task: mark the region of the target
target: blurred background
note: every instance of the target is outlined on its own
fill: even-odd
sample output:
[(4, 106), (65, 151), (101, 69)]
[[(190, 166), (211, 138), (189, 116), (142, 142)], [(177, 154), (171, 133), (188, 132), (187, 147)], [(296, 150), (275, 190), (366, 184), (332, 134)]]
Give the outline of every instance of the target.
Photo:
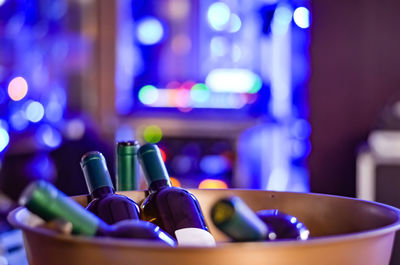
[[(4, 218), (15, 205), (21, 190), (33, 179), (47, 179), (69, 195), (87, 194), (87, 190), (79, 163), (81, 157), (86, 151), (99, 150), (105, 155), (111, 175), (115, 176), (115, 145), (116, 141), (136, 139), (141, 143), (149, 142), (158, 144), (174, 184), (186, 188), (246, 188), (285, 191), (326, 193), (379, 201), (400, 207), (400, 198), (396, 195), (400, 157), (400, 103), (398, 63), (400, 58), (400, 37), (398, 33), (400, 2), (393, 0), (349, 1), (317, 0), (146, 0), (0, 0), (0, 230), (6, 238), (12, 230)], [(20, 253), (17, 246), (2, 246), (10, 264), (22, 264), (11, 261), (10, 253)]]

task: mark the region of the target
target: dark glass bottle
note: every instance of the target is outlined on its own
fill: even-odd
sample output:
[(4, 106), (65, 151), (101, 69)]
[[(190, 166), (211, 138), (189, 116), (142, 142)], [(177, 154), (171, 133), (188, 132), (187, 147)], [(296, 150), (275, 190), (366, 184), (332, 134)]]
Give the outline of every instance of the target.
[(117, 143), (117, 190), (120, 191), (139, 190), (139, 162), (137, 156), (137, 152), (139, 148), (139, 145), (137, 141), (123, 141)]
[(19, 203), (46, 221), (52, 221), (58, 219), (67, 221), (72, 224), (72, 234), (88, 236), (103, 236), (147, 240), (153, 240), (171, 246), (175, 246), (175, 240), (157, 226), (148, 222), (137, 220), (124, 220), (113, 225), (109, 225), (92, 213), (86, 210), (80, 205), (72, 199), (60, 191), (50, 183), (42, 180), (31, 183), (26, 188), (19, 199)]
[(270, 210), (263, 210), (256, 212), (257, 216), (265, 223), (269, 225), (276, 233), (276, 239), (286, 239), (307, 240), (310, 233), (306, 226), (302, 223), (295, 217), (282, 212), (276, 209), (272, 209)]
[(197, 200), (193, 195), (184, 189), (171, 186), (169, 176), (157, 145), (151, 144), (145, 144), (139, 148), (138, 156), (149, 187), (149, 195), (144, 201), (141, 206), (141, 215), (143, 220), (149, 221), (159, 226), (169, 234), (177, 239), (178, 245), (187, 245), (210, 246), (215, 245), (215, 241), (212, 235), (208, 231), (201, 209)]
[(140, 215), (139, 211), (139, 207), (136, 202), (125, 196), (121, 195), (115, 194), (108, 169), (107, 168), (105, 158), (100, 152), (92, 151), (83, 155), (81, 161), (81, 165), (88, 189), (92, 199), (86, 208), (95, 214), (108, 224), (113, 224), (122, 220), (139, 219)]
[(273, 240), (276, 236), (274, 232), (270, 227), (260, 220), (256, 214), (242, 201), (240, 197), (234, 196), (232, 197), (224, 198), (217, 201), (213, 206), (211, 210), (211, 217), (215, 225), (225, 234), (234, 241), (240, 242), (249, 241), (256, 241)]

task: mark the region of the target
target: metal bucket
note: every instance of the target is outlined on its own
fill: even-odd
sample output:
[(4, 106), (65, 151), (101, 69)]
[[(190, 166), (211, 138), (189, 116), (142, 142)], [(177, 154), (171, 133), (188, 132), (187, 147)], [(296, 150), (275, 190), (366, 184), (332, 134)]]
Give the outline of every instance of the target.
[[(258, 190), (191, 190), (191, 192), (198, 198), (210, 230), (218, 242), (216, 247), (209, 248), (201, 247), (185, 247), (169, 248), (145, 241), (104, 238), (91, 238), (56, 234), (32, 224), (29, 212), (24, 208), (18, 208), (9, 214), (9, 223), (23, 231), (28, 260), (31, 265), (73, 265), (85, 264), (108, 265), (130, 265), (134, 264), (147, 265), (208, 265), (217, 264), (242, 265), (246, 264), (291, 265), (308, 265), (312, 264), (325, 265), (389, 265), (395, 233), (400, 227), (400, 209), (378, 203), (343, 197), (318, 194), (262, 191)], [(240, 196), (253, 210), (270, 209), (278, 209), (296, 217), (308, 227), (312, 238), (306, 241), (258, 242), (238, 243), (231, 243), (213, 224), (210, 219), (210, 209), (217, 200), (230, 195)], [(120, 192), (140, 203), (145, 197), (145, 191)], [(88, 203), (88, 196), (78, 196), (73, 198), (84, 206)]]

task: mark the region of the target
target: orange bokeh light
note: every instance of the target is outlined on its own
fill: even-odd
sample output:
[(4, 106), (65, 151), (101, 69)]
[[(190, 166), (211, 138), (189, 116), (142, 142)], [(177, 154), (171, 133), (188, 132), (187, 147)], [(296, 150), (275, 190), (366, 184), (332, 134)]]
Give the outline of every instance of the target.
[(12, 79), (8, 86), (8, 93), (10, 98), (15, 101), (18, 101), (24, 98), (26, 95), (28, 91), (28, 85), (26, 81), (23, 77), (14, 77), (16, 78)]
[(181, 184), (179, 180), (173, 177), (170, 177), (171, 185), (174, 187), (181, 187)]
[(226, 189), (228, 188), (227, 184), (223, 181), (222, 180), (210, 179), (206, 179), (202, 181), (201, 182), (199, 185), (199, 189)]

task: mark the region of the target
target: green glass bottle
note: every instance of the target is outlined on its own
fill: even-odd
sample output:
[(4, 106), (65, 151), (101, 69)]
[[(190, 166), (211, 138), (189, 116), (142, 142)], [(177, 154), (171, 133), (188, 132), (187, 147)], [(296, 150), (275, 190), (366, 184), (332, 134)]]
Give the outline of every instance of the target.
[(295, 217), (282, 212), (276, 209), (267, 209), (254, 212), (244, 203), (240, 197), (234, 196), (218, 200), (213, 206), (211, 210), (211, 217), (214, 223), (217, 227), (234, 241), (261, 241), (284, 240), (307, 240), (309, 237), (309, 229)]
[(109, 225), (77, 203), (71, 198), (67, 196), (50, 183), (43, 180), (39, 180), (28, 185), (23, 192), (19, 200), (20, 205), (25, 206), (28, 210), (37, 215), (46, 221), (51, 221), (59, 219), (67, 221), (72, 224), (72, 234), (91, 236), (101, 236), (148, 240), (153, 240), (171, 246), (175, 246), (175, 240), (157, 226), (149, 222), (138, 220), (127, 220), (121, 221), (113, 225)]
[(117, 156), (116, 161), (117, 159), (117, 190), (120, 191), (139, 190), (139, 175), (140, 177), (139, 164), (137, 154), (139, 147), (139, 143), (136, 141), (122, 141), (117, 143)]
[(59, 219), (65, 220), (73, 224), (72, 233), (82, 235), (93, 236), (97, 234), (107, 226), (104, 222), (93, 214), (87, 211), (81, 206), (60, 191), (50, 183), (42, 180), (34, 182), (27, 186), (21, 195), (19, 200), (19, 204), (26, 207), (33, 213), (41, 217), (43, 220), (48, 221)]
[(272, 240), (276, 238), (274, 231), (261, 220), (258, 217), (239, 197), (235, 196), (232, 197), (224, 198), (217, 201), (213, 206), (211, 210), (211, 217), (215, 225), (223, 232), (234, 241), (242, 242), (247, 241), (255, 241)]
[(155, 144), (146, 144), (141, 146), (138, 153), (139, 159), (149, 187), (149, 194), (141, 205), (141, 216), (143, 220), (149, 221), (159, 226), (172, 236), (176, 238), (179, 245), (214, 246), (215, 242), (213, 236), (209, 233), (199, 204), (195, 196), (184, 189), (171, 186), (169, 177), (159, 149)]

